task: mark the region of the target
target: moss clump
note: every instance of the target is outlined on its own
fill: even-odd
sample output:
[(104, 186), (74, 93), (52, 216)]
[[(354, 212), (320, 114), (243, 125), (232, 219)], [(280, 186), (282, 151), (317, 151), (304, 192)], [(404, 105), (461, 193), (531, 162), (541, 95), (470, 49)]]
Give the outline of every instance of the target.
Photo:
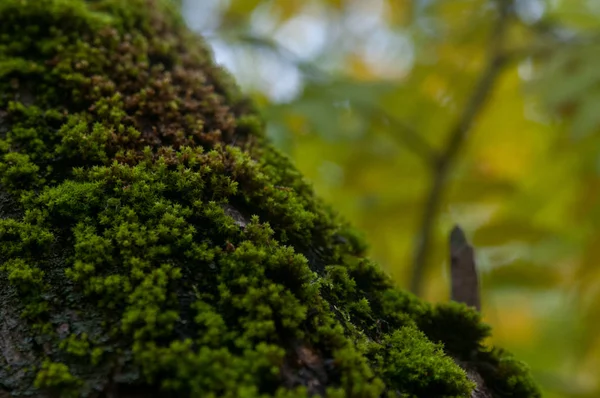
[(172, 4), (165, 0), (3, 0), (0, 4), (0, 211), (0, 323), (11, 346), (0, 357), (0, 389), (15, 395), (82, 396), (142, 396), (301, 397), (322, 393), (334, 397), (469, 397), (474, 385), (455, 361), (461, 361), (480, 371), (489, 387), (515, 397), (540, 396), (522, 365), (499, 351), (487, 351), (480, 343), (489, 333), (475, 312), (456, 304), (433, 307), (396, 288), (375, 264), (363, 257), (364, 245), (353, 231), (316, 198), (297, 170), (265, 140), (261, 120), (224, 71), (215, 66), (202, 40), (188, 33)]
[(35, 387), (61, 396), (62, 397), (78, 397), (78, 388), (81, 383), (81, 381), (70, 373), (68, 366), (63, 363), (54, 363), (49, 360), (45, 360), (37, 373), (35, 380)]

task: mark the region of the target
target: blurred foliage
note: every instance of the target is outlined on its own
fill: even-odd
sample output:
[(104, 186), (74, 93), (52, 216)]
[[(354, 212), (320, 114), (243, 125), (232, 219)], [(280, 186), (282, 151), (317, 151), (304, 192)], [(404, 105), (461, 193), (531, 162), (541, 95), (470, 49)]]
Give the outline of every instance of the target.
[[(494, 340), (530, 364), (547, 397), (600, 397), (600, 187), (600, 0), (351, 0), (185, 0), (187, 23), (211, 40), (218, 61), (232, 71), (245, 90), (253, 96), (265, 115), (270, 136), (295, 162), (323, 197), (364, 232), (371, 245), (371, 254), (400, 284), (408, 287), (415, 267), (415, 254), (422, 243), (424, 222), (431, 226), (431, 238), (426, 243), (420, 294), (430, 301), (446, 301), (449, 295), (447, 234), (454, 223), (460, 223), (473, 240), (482, 276), (483, 315), (494, 328)], [(479, 102), (483, 102), (464, 126), (474, 91), (487, 70), (494, 50), (504, 61)], [(432, 189), (451, 135), (463, 126), (455, 157), (443, 166), (445, 175), (437, 192)], [(502, 6), (506, 8), (504, 33), (494, 41)], [(434, 207), (426, 210), (433, 196)]]

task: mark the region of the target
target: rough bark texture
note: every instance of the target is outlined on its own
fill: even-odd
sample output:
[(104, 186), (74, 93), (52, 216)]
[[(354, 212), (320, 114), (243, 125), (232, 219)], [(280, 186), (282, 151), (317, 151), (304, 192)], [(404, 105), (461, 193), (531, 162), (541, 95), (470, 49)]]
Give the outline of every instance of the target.
[(264, 138), (262, 122), (225, 72), (216, 66), (201, 39), (189, 34), (171, 3), (165, 0), (1, 0), (0, 5), (0, 371), (0, 396), (73, 397), (256, 397), (303, 397), (316, 394), (337, 397), (437, 397), (540, 396), (525, 366), (507, 353), (481, 345), (489, 331), (477, 312), (459, 303), (431, 306), (396, 288), (376, 264), (364, 257), (364, 246), (355, 232), (315, 197), (296, 169)]

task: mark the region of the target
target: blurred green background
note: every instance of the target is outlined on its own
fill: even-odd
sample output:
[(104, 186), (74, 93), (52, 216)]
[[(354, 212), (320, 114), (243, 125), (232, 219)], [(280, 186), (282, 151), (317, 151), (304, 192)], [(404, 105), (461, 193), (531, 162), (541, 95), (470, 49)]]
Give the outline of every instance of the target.
[(546, 397), (600, 397), (600, 0), (184, 0), (184, 13), (189, 26), (209, 39), (218, 62), (231, 70), (246, 93), (254, 97), (268, 123), (268, 133), (281, 149), (290, 155), (318, 193), (363, 232), (371, 247), (370, 253), (398, 283), (433, 302), (449, 300), (447, 235), (454, 222), (463, 226), (475, 246), (481, 277), (484, 320), (494, 327), (493, 343), (506, 347), (529, 364)]

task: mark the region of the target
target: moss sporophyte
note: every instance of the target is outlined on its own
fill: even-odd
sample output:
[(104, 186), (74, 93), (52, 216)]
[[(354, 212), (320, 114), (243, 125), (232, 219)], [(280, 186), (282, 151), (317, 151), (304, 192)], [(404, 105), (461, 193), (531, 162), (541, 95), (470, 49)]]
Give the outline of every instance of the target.
[(0, 304), (0, 396), (97, 397), (105, 396), (302, 397), (318, 394), (334, 397), (470, 397), (475, 384), (467, 375), (468, 369), (477, 372), (496, 396), (535, 397), (540, 395), (525, 366), (507, 353), (481, 344), (490, 332), (476, 311), (455, 303), (433, 306), (395, 287), (378, 266), (364, 256), (365, 246), (357, 233), (319, 200), (292, 164), (265, 139), (263, 121), (226, 72), (216, 65), (205, 43), (187, 30), (175, 6), (167, 0), (0, 0)]

